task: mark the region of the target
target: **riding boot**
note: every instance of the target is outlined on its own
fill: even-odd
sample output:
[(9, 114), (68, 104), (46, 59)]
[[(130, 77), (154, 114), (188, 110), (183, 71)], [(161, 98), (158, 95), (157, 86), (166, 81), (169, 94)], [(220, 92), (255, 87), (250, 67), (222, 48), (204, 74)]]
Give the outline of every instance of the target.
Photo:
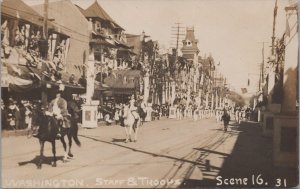
[(38, 137), (39, 135), (39, 127), (32, 129), (32, 136), (34, 137)]
[(134, 128), (138, 127), (137, 126), (138, 119), (135, 119), (135, 121), (133, 125)]
[(58, 130), (58, 134), (57, 132), (56, 138), (57, 140), (61, 139), (62, 136), (61, 132), (61, 128), (59, 126)]

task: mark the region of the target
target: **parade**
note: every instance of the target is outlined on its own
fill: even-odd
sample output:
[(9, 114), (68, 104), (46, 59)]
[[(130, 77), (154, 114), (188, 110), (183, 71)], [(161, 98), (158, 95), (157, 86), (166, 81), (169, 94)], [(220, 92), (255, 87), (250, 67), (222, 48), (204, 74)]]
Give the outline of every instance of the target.
[(108, 188), (148, 188), (225, 187), (229, 186), (254, 187), (284, 187), (297, 185), (298, 145), (298, 43), (298, 6), (296, 1), (282, 2), (276, 0), (260, 2), (263, 8), (248, 0), (245, 7), (239, 2), (207, 1), (191, 2), (146, 1), (58, 0), (4, 0), (1, 4), (1, 120), (2, 142), (2, 186), (10, 188), (54, 188)]

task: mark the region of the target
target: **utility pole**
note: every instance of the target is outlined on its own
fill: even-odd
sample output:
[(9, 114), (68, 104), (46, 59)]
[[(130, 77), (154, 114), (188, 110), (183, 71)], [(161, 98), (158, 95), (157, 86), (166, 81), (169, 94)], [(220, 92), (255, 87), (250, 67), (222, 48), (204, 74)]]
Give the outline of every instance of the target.
[[(47, 25), (48, 19), (48, 0), (45, 0), (44, 3), (44, 11), (43, 34), (43, 48), (46, 48), (42, 51), (45, 51), (43, 57), (43, 58), (47, 60), (48, 58), (47, 52), (48, 50), (48, 39), (47, 41), (48, 35), (48, 23)], [(48, 97), (47, 92), (44, 88), (41, 93), (41, 100), (44, 107), (47, 107), (48, 103)]]
[(278, 9), (277, 2), (279, 0), (276, 0), (274, 9), (273, 22), (273, 26), (272, 41), (272, 52), (271, 50), (272, 55), (274, 55), (275, 43), (275, 28), (276, 24), (277, 10)]
[[(179, 41), (182, 40), (182, 36), (185, 36), (184, 29), (183, 31), (184, 27), (181, 26), (181, 23), (176, 23), (175, 22), (176, 26), (173, 26), (171, 32), (172, 30), (172, 42), (171, 46), (175, 45), (176, 53), (176, 59), (175, 59), (176, 61), (174, 62), (177, 62), (178, 51), (179, 45)], [(175, 39), (175, 43), (174, 45), (174, 41)]]
[(44, 40), (47, 40), (48, 36), (48, 0), (44, 0), (44, 15), (43, 30), (43, 36)]
[(260, 75), (259, 86), (259, 90), (262, 90), (262, 83), (264, 83), (264, 66), (265, 56), (264, 51), (265, 51), (264, 49), (265, 43), (269, 43), (267, 42), (262, 41), (264, 42), (259, 42), (257, 43), (262, 43), (263, 47), (262, 48), (262, 63), (260, 65)]
[[(171, 27), (171, 35), (172, 41), (171, 39), (171, 44), (170, 46), (174, 48), (175, 45), (175, 61), (174, 63), (176, 64), (178, 59), (178, 55), (179, 41), (182, 41), (183, 36), (185, 36), (184, 29), (185, 28), (181, 26), (181, 23), (177, 22), (179, 23), (174, 23), (177, 25)], [(171, 100), (171, 104), (173, 107), (173, 101), (175, 100), (176, 94), (175, 95), (176, 91), (175, 89), (176, 87), (176, 78), (173, 78), (171, 82)]]

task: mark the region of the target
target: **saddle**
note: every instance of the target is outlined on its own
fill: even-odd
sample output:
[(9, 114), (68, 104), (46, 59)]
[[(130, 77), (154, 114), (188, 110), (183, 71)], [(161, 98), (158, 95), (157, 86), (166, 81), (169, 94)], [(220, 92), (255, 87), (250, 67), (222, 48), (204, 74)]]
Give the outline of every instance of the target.
[(50, 112), (46, 111), (45, 114), (45, 115), (53, 117), (54, 119), (58, 121), (58, 123), (62, 123), (58, 125), (60, 125), (64, 128), (70, 128), (71, 124), (70, 123), (70, 114), (69, 114), (66, 116), (60, 115), (62, 114), (57, 114)]
[(139, 115), (137, 111), (135, 110), (131, 110), (131, 112), (134, 118), (137, 119), (139, 118)]

